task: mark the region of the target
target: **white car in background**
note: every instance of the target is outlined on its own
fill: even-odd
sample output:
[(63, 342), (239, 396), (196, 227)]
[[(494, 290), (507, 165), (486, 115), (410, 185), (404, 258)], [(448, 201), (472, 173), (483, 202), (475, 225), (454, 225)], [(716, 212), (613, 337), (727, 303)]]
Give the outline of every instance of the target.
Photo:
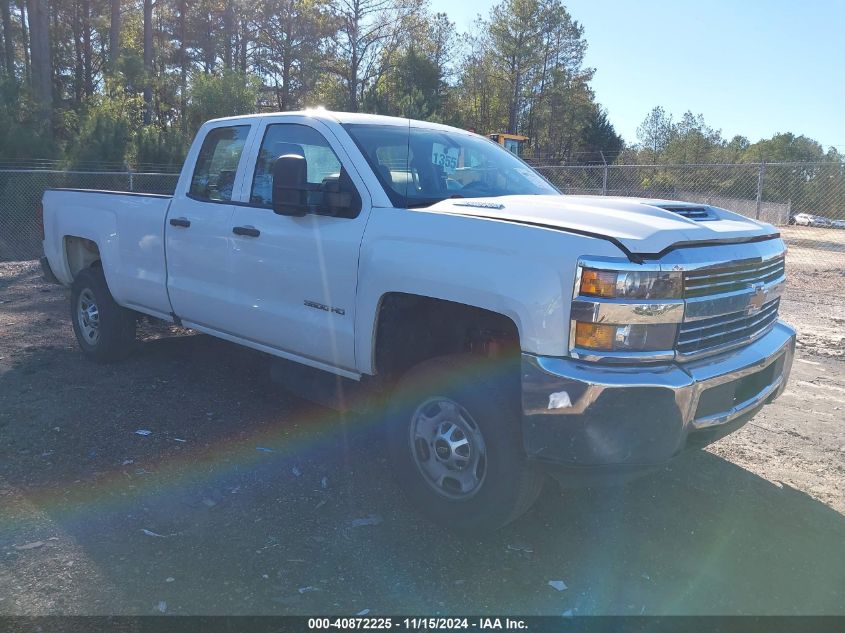
[(807, 213), (798, 213), (793, 216), (794, 225), (804, 226), (821, 227), (830, 227), (832, 224), (830, 220), (826, 217)]

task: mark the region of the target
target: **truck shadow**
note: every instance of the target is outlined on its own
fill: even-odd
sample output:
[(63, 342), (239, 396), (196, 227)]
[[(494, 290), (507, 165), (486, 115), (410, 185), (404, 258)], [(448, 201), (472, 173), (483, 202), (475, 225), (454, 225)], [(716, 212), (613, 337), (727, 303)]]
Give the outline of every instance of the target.
[[(586, 584), (587, 591), (574, 599), (575, 607), (589, 613), (749, 614), (842, 613), (843, 607), (836, 588), (845, 584), (845, 519), (841, 514), (785, 483), (768, 481), (739, 466), (707, 452), (693, 452), (682, 456), (662, 472), (620, 488), (559, 492), (539, 507), (534, 518), (520, 527), (533, 536), (548, 576), (555, 570), (573, 569), (579, 584)], [(560, 545), (569, 537), (579, 545), (573, 548)]]
[[(63, 613), (148, 613), (163, 600), (171, 613), (383, 613), (589, 613), (731, 614), (842, 613), (845, 575), (845, 517), (789, 485), (767, 480), (705, 451), (685, 455), (657, 474), (619, 488), (559, 491), (549, 485), (538, 505), (521, 520), (490, 536), (462, 537), (426, 522), (404, 500), (392, 480), (374, 421), (360, 416), (342, 416), (279, 391), (268, 381), (265, 356), (202, 335), (145, 340), (132, 359), (112, 367), (89, 364), (61, 337), (55, 346), (22, 353), (0, 379), (0, 489), (7, 502), (0, 511), (0, 546), (8, 551), (0, 566), (9, 588), (25, 573), (36, 578), (12, 597), (18, 613), (36, 608), (35, 596), (57, 590), (53, 579), (70, 558), (87, 573), (65, 586)], [(44, 547), (19, 551), (13, 546), (41, 540)], [(547, 582), (560, 579), (568, 588), (559, 592)]]

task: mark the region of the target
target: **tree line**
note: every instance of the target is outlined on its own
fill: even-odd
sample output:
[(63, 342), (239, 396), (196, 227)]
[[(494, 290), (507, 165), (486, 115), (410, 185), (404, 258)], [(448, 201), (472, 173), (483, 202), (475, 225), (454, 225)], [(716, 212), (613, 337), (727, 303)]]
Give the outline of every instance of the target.
[(789, 204), (794, 212), (807, 212), (845, 220), (845, 156), (834, 147), (827, 147), (808, 137), (787, 132), (754, 142), (741, 135), (725, 138), (721, 131), (708, 125), (701, 114), (686, 113), (677, 121), (661, 107), (654, 107), (636, 131), (638, 143), (624, 149), (616, 159), (619, 164), (644, 165), (649, 166), (619, 174), (614, 186), (633, 191), (642, 191), (662, 197), (677, 197), (689, 192), (708, 195), (755, 200), (759, 192), (761, 200)]
[(845, 157), (834, 147), (825, 148), (822, 144), (808, 137), (787, 132), (775, 134), (770, 138), (752, 143), (746, 136), (736, 135), (729, 139), (723, 137), (722, 132), (708, 125), (702, 114), (696, 115), (687, 110), (678, 121), (660, 106), (656, 106), (649, 113), (637, 129), (637, 144), (624, 149), (617, 158), (620, 163), (639, 164), (703, 164), (824, 162), (842, 164)]
[(483, 133), (508, 132), (530, 136), (529, 157), (543, 164), (669, 164), (798, 161), (844, 162), (841, 154), (805, 137), (783, 134), (754, 143), (739, 135), (729, 139), (690, 111), (677, 120), (658, 106), (650, 112), (628, 145), (620, 137), (590, 86), (595, 71), (584, 64), (587, 41), (584, 29), (559, 0), (502, 0), (461, 35), (446, 14), (432, 12), (426, 0), (0, 0), (0, 160), (7, 162), (50, 158), (68, 166), (95, 165), (178, 166), (195, 129), (207, 118), (259, 111), (281, 111), (321, 105), (331, 109), (370, 112), (438, 121)]
[(55, 158), (69, 164), (178, 164), (196, 127), (207, 118), (258, 111), (281, 111), (321, 105), (331, 109), (373, 112), (439, 121), (484, 133), (505, 132), (527, 134), (547, 158), (562, 162), (584, 154), (595, 160), (620, 152), (623, 144), (589, 85), (594, 72), (583, 63), (586, 44), (583, 28), (558, 0), (504, 0), (474, 24), (470, 34), (459, 34), (446, 14), (432, 12), (424, 0), (0, 0), (3, 39), (0, 48), (0, 160)]

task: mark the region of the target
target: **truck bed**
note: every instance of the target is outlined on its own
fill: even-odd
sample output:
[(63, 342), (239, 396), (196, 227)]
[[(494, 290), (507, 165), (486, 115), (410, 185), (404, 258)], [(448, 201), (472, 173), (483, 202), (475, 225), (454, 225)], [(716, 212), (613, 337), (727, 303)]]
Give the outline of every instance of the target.
[(155, 315), (167, 315), (171, 311), (167, 295), (164, 244), (164, 227), (172, 196), (168, 195), (81, 189), (50, 189), (45, 192), (43, 200), (44, 252), (52, 270), (60, 282), (70, 285), (76, 271), (87, 265), (94, 256), (92, 243), (99, 246), (99, 254), (110, 289), (116, 301), (122, 305)]

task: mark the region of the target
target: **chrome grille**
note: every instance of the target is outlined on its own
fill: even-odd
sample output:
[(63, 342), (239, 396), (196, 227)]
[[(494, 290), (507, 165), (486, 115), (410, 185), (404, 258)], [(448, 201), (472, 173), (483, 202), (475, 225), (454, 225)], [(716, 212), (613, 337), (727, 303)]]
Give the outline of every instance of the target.
[(679, 329), (676, 345), (676, 352), (680, 358), (692, 358), (743, 345), (755, 339), (770, 329), (778, 318), (779, 297), (782, 290), (785, 271), (785, 260), (783, 255), (754, 262), (745, 262), (691, 270), (684, 274), (684, 294), (687, 304), (685, 319)]
[(736, 312), (700, 320), (684, 322), (679, 331), (676, 349), (682, 355), (694, 355), (731, 346), (752, 340), (768, 329), (778, 318), (779, 297), (767, 303), (757, 312), (750, 314), (746, 311)]
[(761, 283), (768, 284), (783, 277), (785, 270), (785, 258), (781, 256), (761, 262), (746, 263), (729, 266), (690, 271), (686, 273), (684, 285), (686, 298), (721, 294), (744, 290), (755, 284)]

